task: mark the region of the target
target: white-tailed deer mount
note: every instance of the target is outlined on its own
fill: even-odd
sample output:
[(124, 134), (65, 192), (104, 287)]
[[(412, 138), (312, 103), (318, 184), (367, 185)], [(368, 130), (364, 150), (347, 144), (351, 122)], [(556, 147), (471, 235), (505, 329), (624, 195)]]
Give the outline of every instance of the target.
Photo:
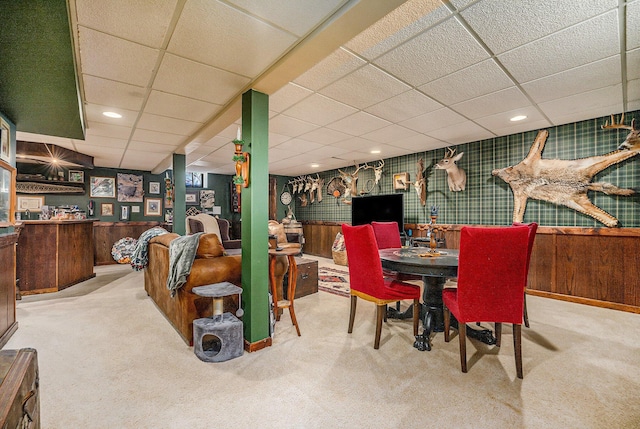
[(492, 171), (492, 175), (499, 177), (509, 184), (514, 196), (513, 222), (522, 222), (528, 198), (546, 201), (565, 206), (592, 217), (609, 227), (620, 226), (618, 219), (593, 204), (588, 198), (587, 191), (598, 191), (606, 194), (629, 196), (636, 192), (632, 189), (620, 188), (609, 183), (591, 182), (594, 175), (613, 165), (637, 155), (640, 151), (640, 132), (634, 128), (635, 119), (630, 126), (624, 125), (624, 115), (622, 115), (620, 122), (616, 124), (612, 114), (612, 124), (606, 123), (601, 129), (627, 129), (631, 132), (617, 150), (606, 154), (573, 160), (545, 159), (540, 158), (549, 133), (545, 129), (539, 132), (526, 158), (516, 165)]
[(466, 184), (466, 173), (455, 163), (463, 157), (464, 151), (457, 155), (455, 155), (456, 149), (447, 148), (448, 153), (446, 154), (444, 158), (435, 164), (435, 169), (442, 169), (446, 171), (449, 190), (453, 192), (464, 191)]
[(339, 169), (338, 170), (341, 176), (346, 187), (343, 197), (343, 202), (349, 205), (351, 200), (347, 201), (350, 196), (357, 196), (358, 194), (357, 187), (358, 173), (365, 165), (360, 166), (356, 164), (356, 170), (352, 173), (346, 173)]
[(416, 164), (416, 180), (413, 182), (408, 182), (413, 184), (415, 190), (417, 195), (421, 203), (424, 207), (426, 204), (426, 178), (424, 173), (426, 169), (425, 167), (423, 158), (420, 158)]

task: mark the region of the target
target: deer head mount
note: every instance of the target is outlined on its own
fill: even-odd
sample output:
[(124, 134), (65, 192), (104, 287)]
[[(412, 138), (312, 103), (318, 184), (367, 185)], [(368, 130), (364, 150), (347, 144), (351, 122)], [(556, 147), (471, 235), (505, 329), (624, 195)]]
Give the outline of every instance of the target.
[(619, 195), (628, 196), (636, 193), (633, 189), (620, 188), (612, 184), (599, 182), (594, 183), (590, 182), (596, 174), (613, 165), (640, 154), (640, 131), (635, 129), (634, 120), (630, 126), (623, 125), (624, 115), (622, 115), (620, 122), (616, 123), (612, 114), (612, 124), (606, 123), (601, 129), (626, 129), (631, 131), (625, 140), (617, 150), (606, 154), (573, 160), (545, 159), (540, 158), (548, 136), (548, 131), (540, 130), (527, 156), (518, 164), (504, 168), (493, 170), (491, 175), (499, 177), (509, 184), (514, 196), (513, 222), (522, 222), (528, 198), (546, 201), (565, 206), (590, 216), (609, 227), (620, 226), (618, 219), (593, 204), (588, 198), (587, 191), (598, 191), (610, 195)]
[(408, 182), (413, 184), (415, 190), (417, 195), (421, 203), (424, 207), (426, 204), (426, 178), (425, 174), (426, 169), (423, 158), (419, 158), (419, 159), (416, 163), (416, 180), (413, 182)]
[(352, 173), (347, 173), (339, 169), (338, 170), (346, 187), (343, 197), (343, 202), (350, 205), (350, 196), (358, 196), (357, 186), (358, 174), (361, 169), (365, 168), (366, 164), (361, 166), (355, 163), (356, 170)]
[(445, 154), (445, 157), (435, 164), (435, 169), (442, 169), (446, 171), (449, 190), (452, 192), (464, 191), (466, 184), (466, 173), (455, 163), (463, 157), (464, 151), (457, 155), (455, 155), (456, 149), (447, 148), (448, 153)]

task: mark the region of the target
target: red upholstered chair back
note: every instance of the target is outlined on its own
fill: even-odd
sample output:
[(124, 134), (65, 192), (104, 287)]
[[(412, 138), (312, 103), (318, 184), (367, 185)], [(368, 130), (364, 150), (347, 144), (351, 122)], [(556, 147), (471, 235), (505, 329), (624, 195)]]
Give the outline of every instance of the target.
[(359, 226), (350, 226), (343, 223), (342, 228), (345, 241), (346, 252), (349, 265), (350, 285), (351, 289), (373, 296), (377, 296), (376, 292), (384, 288), (384, 282), (382, 268), (377, 244), (372, 226), (368, 224)]
[(522, 323), (524, 291), (526, 283), (528, 259), (528, 244), (529, 228), (517, 226), (488, 228), (476, 227), (462, 227), (460, 239), (457, 299), (460, 313), (459, 322), (481, 321), (518, 324)]
[(373, 229), (377, 243), (379, 249), (396, 248), (402, 247), (400, 234), (397, 222), (382, 222), (372, 221), (371, 225)]
[(527, 267), (527, 271), (528, 273), (530, 259), (535, 238), (536, 233), (538, 226), (538, 224), (534, 222), (528, 224), (515, 222), (511, 225), (516, 226), (525, 226), (529, 228), (528, 243)]

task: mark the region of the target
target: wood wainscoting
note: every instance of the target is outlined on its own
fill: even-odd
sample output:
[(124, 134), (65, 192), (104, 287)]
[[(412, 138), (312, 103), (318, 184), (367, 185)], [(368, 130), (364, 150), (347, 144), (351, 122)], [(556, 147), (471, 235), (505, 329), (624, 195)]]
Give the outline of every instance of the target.
[(138, 239), (143, 232), (156, 226), (164, 226), (160, 222), (154, 221), (137, 221), (133, 222), (94, 222), (95, 247), (94, 252), (94, 266), (102, 265), (117, 264), (111, 253), (113, 245), (120, 239), (127, 237)]
[(16, 330), (18, 326), (16, 319), (16, 245), (18, 238), (18, 233), (10, 233), (0, 235), (0, 266), (0, 349), (5, 345)]
[[(542, 226), (538, 228), (530, 263), (528, 294), (636, 313), (640, 313), (640, 228), (591, 228), (569, 227), (546, 227)], [(313, 255), (331, 258), (331, 246), (342, 222), (303, 221), (303, 227), (306, 241), (304, 252)], [(447, 228), (445, 233), (446, 245), (450, 248), (459, 248), (460, 231), (463, 225), (440, 225)], [(425, 236), (426, 231), (419, 231), (416, 224), (405, 224), (405, 230), (412, 229), (415, 237)]]

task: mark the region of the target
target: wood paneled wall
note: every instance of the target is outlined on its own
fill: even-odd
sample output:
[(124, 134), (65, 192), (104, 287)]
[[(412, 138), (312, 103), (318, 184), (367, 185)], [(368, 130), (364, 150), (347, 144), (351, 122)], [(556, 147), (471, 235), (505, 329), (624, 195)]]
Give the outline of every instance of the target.
[[(637, 313), (640, 313), (640, 228), (617, 228), (539, 227), (534, 244), (529, 271), (529, 294), (548, 297)], [(304, 252), (313, 255), (331, 258), (331, 246), (336, 235), (340, 230), (340, 223), (315, 221), (303, 224), (306, 242)], [(442, 225), (447, 227), (445, 234), (446, 243), (448, 248), (459, 248), (460, 229), (464, 225)], [(405, 224), (405, 229), (411, 229), (415, 232), (414, 236), (424, 236), (426, 232), (419, 232), (415, 224)]]
[(137, 239), (145, 231), (156, 226), (161, 225), (160, 222), (148, 221), (141, 221), (137, 222), (94, 222), (95, 250), (94, 249), (95, 258), (94, 265), (105, 265), (118, 263), (112, 257), (111, 252), (113, 245), (122, 238), (129, 237)]
[(16, 313), (16, 289), (15, 285), (16, 277), (16, 243), (19, 236), (14, 233), (0, 235), (0, 268), (0, 349), (4, 346), (17, 328)]

